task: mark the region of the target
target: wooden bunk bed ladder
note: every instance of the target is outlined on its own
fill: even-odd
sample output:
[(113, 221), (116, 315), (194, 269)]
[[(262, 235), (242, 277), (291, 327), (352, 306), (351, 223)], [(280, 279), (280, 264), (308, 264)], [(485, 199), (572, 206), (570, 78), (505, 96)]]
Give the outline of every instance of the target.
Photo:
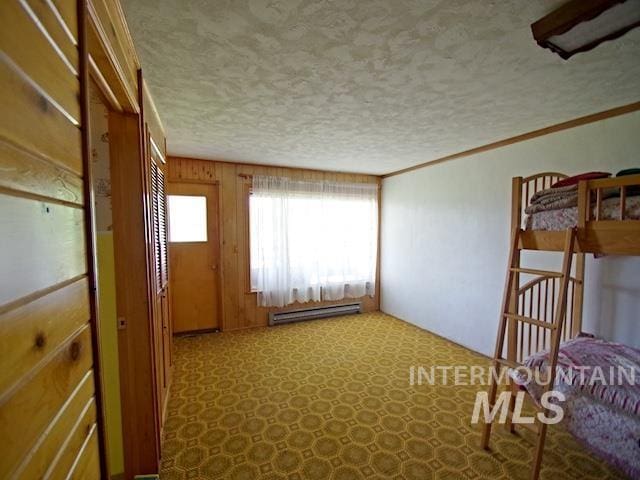
[[(517, 368), (523, 365), (518, 361), (523, 359), (524, 338), (528, 337), (527, 351), (533, 354), (531, 344), (532, 330), (535, 329), (536, 352), (540, 349), (540, 339), (542, 339), (542, 348), (549, 347), (549, 377), (543, 392), (553, 389), (555, 374), (560, 343), (563, 337), (564, 321), (567, 315), (568, 293), (571, 287), (575, 287), (575, 279), (571, 278), (572, 262), (576, 244), (576, 228), (566, 229), (562, 267), (560, 272), (523, 268), (520, 264), (520, 251), (519, 246), (521, 230), (516, 222), (512, 231), (511, 245), (495, 351), (493, 359), (493, 367), (498, 371), (504, 368)], [(524, 427), (533, 430), (537, 436), (531, 474), (531, 480), (538, 480), (547, 428), (547, 424), (539, 421), (536, 416), (535, 424), (519, 424)], [(537, 318), (532, 317), (533, 306), (529, 306), (528, 315), (522, 304), (525, 297), (520, 295), (523, 289), (530, 288), (537, 285)], [(512, 422), (516, 394), (518, 386), (510, 380), (511, 395), (506, 427), (513, 433), (515, 426)], [(494, 407), (499, 386), (494, 375), (490, 375), (489, 401), (490, 409)], [(482, 448), (488, 449), (492, 426), (491, 421), (485, 421), (481, 441)], [(521, 288), (518, 284), (520, 274), (534, 275), (540, 278)], [(552, 320), (547, 322), (546, 313), (548, 307), (547, 300), (550, 290), (553, 296), (551, 308), (555, 307)], [(529, 301), (533, 303), (534, 293), (533, 287), (530, 293)], [(556, 299), (554, 284), (558, 280), (558, 291)], [(538, 410), (548, 416), (549, 412), (536, 406)], [(544, 297), (541, 296), (541, 285), (545, 284)], [(545, 311), (544, 319), (539, 315), (543, 307)], [(525, 325), (528, 330), (528, 335), (524, 335)], [(508, 348), (505, 356), (505, 342)], [(549, 281), (552, 286), (549, 290)]]

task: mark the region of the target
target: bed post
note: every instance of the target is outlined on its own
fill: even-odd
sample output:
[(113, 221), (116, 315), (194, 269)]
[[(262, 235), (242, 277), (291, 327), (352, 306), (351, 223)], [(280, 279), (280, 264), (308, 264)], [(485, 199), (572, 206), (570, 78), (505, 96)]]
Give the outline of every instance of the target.
[[(511, 231), (515, 236), (522, 225), (522, 177), (513, 177), (512, 182), (511, 225)], [(517, 362), (518, 329), (518, 325), (517, 321), (509, 318), (508, 323), (507, 348), (507, 359), (512, 362)], [(514, 272), (509, 301), (509, 312), (518, 312), (518, 293), (520, 282), (518, 272)], [(515, 427), (512, 422), (512, 417), (515, 405), (515, 395), (518, 388), (514, 382), (509, 381), (512, 394), (510, 398), (508, 407), (511, 414), (507, 417), (506, 428), (513, 433), (515, 432)], [(514, 264), (510, 266), (520, 266), (520, 253), (519, 244), (513, 245)]]
[[(581, 333), (582, 329), (583, 301), (584, 295), (585, 253), (576, 253), (576, 264), (574, 288), (574, 301), (572, 311), (573, 312), (571, 338), (575, 338)], [(578, 187), (578, 216), (577, 220), (578, 236), (577, 240), (579, 248), (579, 243), (588, 219), (590, 202), (590, 193), (588, 189), (586, 181), (580, 181)]]
[[(522, 177), (513, 177), (512, 182), (511, 227), (511, 233), (522, 227)], [(518, 341), (517, 332), (517, 322), (514, 320), (509, 320), (508, 346), (507, 355), (508, 360), (513, 361), (517, 361), (517, 345)], [(510, 312), (517, 312), (519, 283), (519, 275), (516, 271), (514, 275), (514, 280), (511, 286), (512, 290), (510, 298)], [(515, 265), (520, 266), (520, 250), (518, 245), (514, 253), (515, 259)]]

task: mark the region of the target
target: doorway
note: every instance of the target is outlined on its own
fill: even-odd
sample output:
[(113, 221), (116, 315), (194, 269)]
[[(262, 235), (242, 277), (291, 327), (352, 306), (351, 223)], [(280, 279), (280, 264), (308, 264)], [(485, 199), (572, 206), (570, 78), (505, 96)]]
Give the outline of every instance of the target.
[(171, 314), (173, 321), (174, 333), (205, 331), (212, 331), (220, 328), (221, 311), (220, 290), (220, 253), (219, 216), (219, 188), (217, 184), (207, 183), (181, 183), (169, 182), (168, 187), (168, 212), (169, 219)]

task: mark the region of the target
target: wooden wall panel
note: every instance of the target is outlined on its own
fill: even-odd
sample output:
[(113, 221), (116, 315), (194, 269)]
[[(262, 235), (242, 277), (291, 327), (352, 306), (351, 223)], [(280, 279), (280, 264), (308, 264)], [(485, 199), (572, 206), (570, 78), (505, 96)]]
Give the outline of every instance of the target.
[(82, 174), (82, 163), (80, 130), (37, 89), (25, 79), (24, 72), (16, 69), (6, 62), (0, 62), (0, 91), (4, 94), (0, 95), (0, 139), (18, 146), (36, 155), (61, 165), (78, 174)]
[(69, 431), (81, 430), (84, 437), (90, 429), (95, 453), (100, 454), (101, 431), (98, 427), (101, 401), (93, 345), (97, 338), (97, 320), (93, 314), (94, 296), (90, 289), (92, 284), (90, 210), (87, 167), (89, 160), (84, 124), (86, 71), (82, 53), (84, 46), (81, 3), (74, 0), (5, 0), (0, 3), (0, 111), (0, 225), (3, 235), (0, 263), (2, 270), (0, 281), (0, 426), (0, 478), (46, 478), (56, 468), (64, 478), (73, 474), (74, 466), (83, 466), (85, 478), (101, 478), (101, 455), (88, 457), (92, 461), (63, 464), (59, 462), (66, 454), (79, 459), (78, 453), (70, 450)]
[[(341, 173), (246, 164), (241, 164), (175, 157), (168, 157), (169, 182), (219, 182), (220, 188), (221, 206), (220, 210), (222, 279), (223, 329), (230, 330), (264, 326), (268, 325), (268, 315), (270, 311), (282, 309), (258, 307), (256, 294), (249, 291), (248, 272), (249, 255), (248, 236), (248, 208), (247, 185), (251, 182), (241, 175), (265, 174), (283, 176), (302, 179), (352, 182), (379, 183), (379, 177), (361, 174)], [(375, 296), (360, 298), (364, 311), (375, 311), (379, 309), (379, 292)], [(293, 304), (285, 309), (302, 308), (301, 304)], [(322, 302), (321, 305), (328, 304), (344, 303), (344, 300), (332, 302)], [(378, 280), (376, 290), (379, 291)]]
[(0, 249), (0, 261), (3, 267), (3, 278), (0, 282), (0, 305), (84, 274), (87, 270), (83, 216), (83, 209), (52, 203), (45, 203), (30, 199), (0, 194), (0, 227), (4, 233), (3, 240), (9, 244), (20, 245), (20, 250)]
[(26, 304), (0, 315), (0, 349), (3, 353), (0, 357), (0, 391), (6, 390), (48, 356), (61, 344), (86, 324), (90, 315), (88, 297), (86, 293), (88, 288), (86, 277), (80, 279)]
[(92, 365), (92, 355), (90, 333), (87, 323), (85, 328), (60, 346), (46, 363), (38, 369), (33, 377), (23, 376), (22, 382), (5, 391), (0, 399), (2, 406), (0, 413), (0, 438), (3, 438), (3, 460), (0, 464), (0, 478), (7, 478), (14, 468), (18, 466), (21, 460), (56, 416), (64, 407), (70, 395), (90, 370)]
[(64, 168), (54, 165), (38, 156), (0, 139), (0, 161), (3, 166), (2, 174), (0, 178), (0, 187), (21, 192), (70, 203), (80, 206), (84, 204), (82, 178), (76, 174)]
[[(28, 5), (32, 11), (38, 18), (45, 29), (64, 56), (67, 62), (72, 65), (79, 65), (79, 53), (77, 47), (77, 29), (70, 29), (53, 3), (41, 0), (27, 0)], [(75, 9), (75, 2), (65, 2), (70, 4)]]
[[(50, 462), (57, 454), (61, 459), (68, 455), (72, 448), (73, 438), (80, 430), (85, 434), (93, 427), (97, 416), (95, 402), (93, 395), (93, 376), (90, 372), (85, 378), (76, 393), (70, 399), (67, 405), (50, 425), (46, 436), (43, 436), (32, 451), (30, 455), (16, 472), (15, 476), (16, 480), (31, 480), (37, 478), (44, 478), (46, 473), (52, 469)], [(60, 472), (68, 470), (69, 464), (65, 470), (64, 463), (59, 460), (55, 464), (55, 469)]]
[(67, 477), (60, 477), (52, 476), (52, 479), (69, 480), (85, 480), (95, 478), (99, 468), (99, 446), (97, 438), (96, 428), (92, 428), (89, 432), (71, 468), (71, 475)]
[[(88, 426), (87, 423), (90, 422), (92, 412), (88, 411), (85, 415), (87, 418), (82, 421), (79, 426), (81, 428), (76, 428), (71, 432), (64, 450), (50, 475), (51, 480), (87, 479), (96, 477), (88, 473), (92, 471), (95, 476), (95, 465), (91, 465), (94, 461), (97, 450), (96, 433), (94, 425)], [(67, 472), (70, 472), (69, 477)]]
[(51, 2), (60, 15), (62, 19), (66, 29), (68, 29), (74, 39), (78, 39), (77, 9), (77, 0), (51, 0)]
[[(80, 124), (79, 83), (77, 76), (78, 64), (73, 65), (62, 55), (52, 50), (52, 46), (50, 42), (42, 33), (31, 16), (33, 12), (28, 5), (24, 6), (15, 1), (2, 1), (0, 5), (0, 18), (12, 18), (12, 23), (3, 25), (0, 31), (0, 42), (3, 46), (3, 50), (22, 71), (48, 94), (58, 106), (74, 119), (76, 124)], [(24, 48), (23, 38), (30, 38), (29, 48)], [(47, 13), (47, 9), (42, 9), (40, 13)]]

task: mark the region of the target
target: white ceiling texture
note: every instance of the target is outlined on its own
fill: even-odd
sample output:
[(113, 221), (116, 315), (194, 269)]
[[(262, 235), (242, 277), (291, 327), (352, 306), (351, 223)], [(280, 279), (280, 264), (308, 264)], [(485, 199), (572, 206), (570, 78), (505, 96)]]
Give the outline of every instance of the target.
[(142, 64), (142, 68), (167, 131), (169, 153), (200, 158), (376, 174), (384, 174), (547, 126), (640, 100), (640, 29), (565, 61), (534, 43), (529, 25), (562, 4), (564, 0), (211, 0), (121, 0)]

